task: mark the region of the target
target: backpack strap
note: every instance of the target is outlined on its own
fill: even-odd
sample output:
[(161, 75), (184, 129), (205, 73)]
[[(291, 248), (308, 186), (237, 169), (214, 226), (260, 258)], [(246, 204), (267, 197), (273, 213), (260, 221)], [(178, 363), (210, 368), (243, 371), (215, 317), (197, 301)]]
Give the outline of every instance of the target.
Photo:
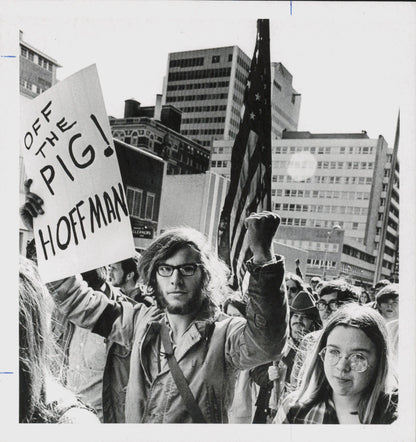
[(172, 344), (169, 336), (169, 332), (166, 324), (162, 320), (160, 332), (165, 354), (172, 376), (188, 411), (191, 416), (194, 423), (206, 423), (206, 421), (199, 406), (192, 393), (182, 371), (179, 366), (173, 352)]

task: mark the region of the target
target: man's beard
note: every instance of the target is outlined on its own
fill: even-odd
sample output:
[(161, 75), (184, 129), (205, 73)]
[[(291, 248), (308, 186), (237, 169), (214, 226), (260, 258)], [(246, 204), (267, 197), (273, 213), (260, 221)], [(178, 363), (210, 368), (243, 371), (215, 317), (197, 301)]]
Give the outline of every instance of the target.
[(166, 310), (169, 314), (185, 315), (195, 313), (200, 310), (202, 303), (202, 295), (200, 291), (194, 293), (193, 297), (183, 304), (176, 304), (172, 306), (160, 292), (157, 288), (155, 291), (156, 298), (160, 307)]

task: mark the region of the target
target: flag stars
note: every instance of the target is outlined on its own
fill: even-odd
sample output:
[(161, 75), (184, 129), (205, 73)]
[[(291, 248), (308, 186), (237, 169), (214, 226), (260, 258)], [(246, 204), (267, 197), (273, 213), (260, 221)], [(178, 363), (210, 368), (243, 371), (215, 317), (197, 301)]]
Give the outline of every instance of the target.
[(255, 96), (256, 101), (260, 101), (260, 94), (258, 93), (256, 93)]
[(250, 114), (250, 119), (253, 120), (255, 119), (255, 114), (256, 113), (252, 112)]

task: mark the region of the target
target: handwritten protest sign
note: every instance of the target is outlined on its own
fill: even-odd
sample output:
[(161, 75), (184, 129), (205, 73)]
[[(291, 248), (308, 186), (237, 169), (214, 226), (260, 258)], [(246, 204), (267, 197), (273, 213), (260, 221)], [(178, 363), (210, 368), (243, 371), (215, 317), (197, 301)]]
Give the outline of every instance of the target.
[(126, 199), (103, 100), (96, 66), (92, 65), (61, 82), (35, 99), (22, 104), (21, 115), (21, 148), (27, 176), (33, 179), (31, 190), (44, 199), (45, 214), (34, 219), (34, 230), (39, 270), (45, 283), (124, 259), (134, 254), (134, 244), (129, 219)]

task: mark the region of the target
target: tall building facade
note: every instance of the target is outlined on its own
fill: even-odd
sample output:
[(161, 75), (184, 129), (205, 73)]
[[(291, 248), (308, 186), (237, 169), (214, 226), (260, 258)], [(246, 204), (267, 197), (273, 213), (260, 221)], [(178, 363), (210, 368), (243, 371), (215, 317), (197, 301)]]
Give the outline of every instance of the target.
[(20, 50), (19, 68), (20, 74), (20, 92), (21, 96), (31, 99), (35, 97), (51, 87), (57, 82), (56, 74), (57, 68), (61, 67), (58, 62), (48, 55), (42, 52), (23, 40), (23, 32), (20, 30), (20, 42), (19, 40)]
[[(204, 146), (211, 148), (215, 139), (234, 140), (239, 130), (241, 109), (251, 60), (238, 46), (225, 47), (170, 53), (168, 57), (168, 64), (164, 84), (163, 97), (164, 103), (176, 106), (183, 112), (181, 133), (197, 141)], [(280, 138), (284, 129), (297, 130), (301, 97), (292, 87), (292, 76), (286, 68), (280, 63), (271, 63), (272, 98), (272, 138)]]
[[(307, 275), (324, 275), (330, 278), (347, 275), (356, 282), (370, 283), (382, 277), (392, 278), (396, 256), (398, 252), (398, 162), (393, 166), (393, 153), (382, 136), (371, 140), (365, 132), (352, 134), (335, 133), (331, 134), (313, 134), (309, 132), (296, 132), (284, 131), (282, 139), (273, 139), (272, 144), (272, 209), (281, 215), (281, 226), (278, 230), (276, 239), (285, 244), (308, 250)], [(211, 170), (229, 177), (232, 142), (216, 141), (211, 159)], [(389, 183), (393, 184), (389, 197)], [(388, 222), (384, 224), (385, 216), (389, 217)], [(381, 262), (379, 272), (376, 263)], [(389, 175), (394, 172), (393, 181)]]

